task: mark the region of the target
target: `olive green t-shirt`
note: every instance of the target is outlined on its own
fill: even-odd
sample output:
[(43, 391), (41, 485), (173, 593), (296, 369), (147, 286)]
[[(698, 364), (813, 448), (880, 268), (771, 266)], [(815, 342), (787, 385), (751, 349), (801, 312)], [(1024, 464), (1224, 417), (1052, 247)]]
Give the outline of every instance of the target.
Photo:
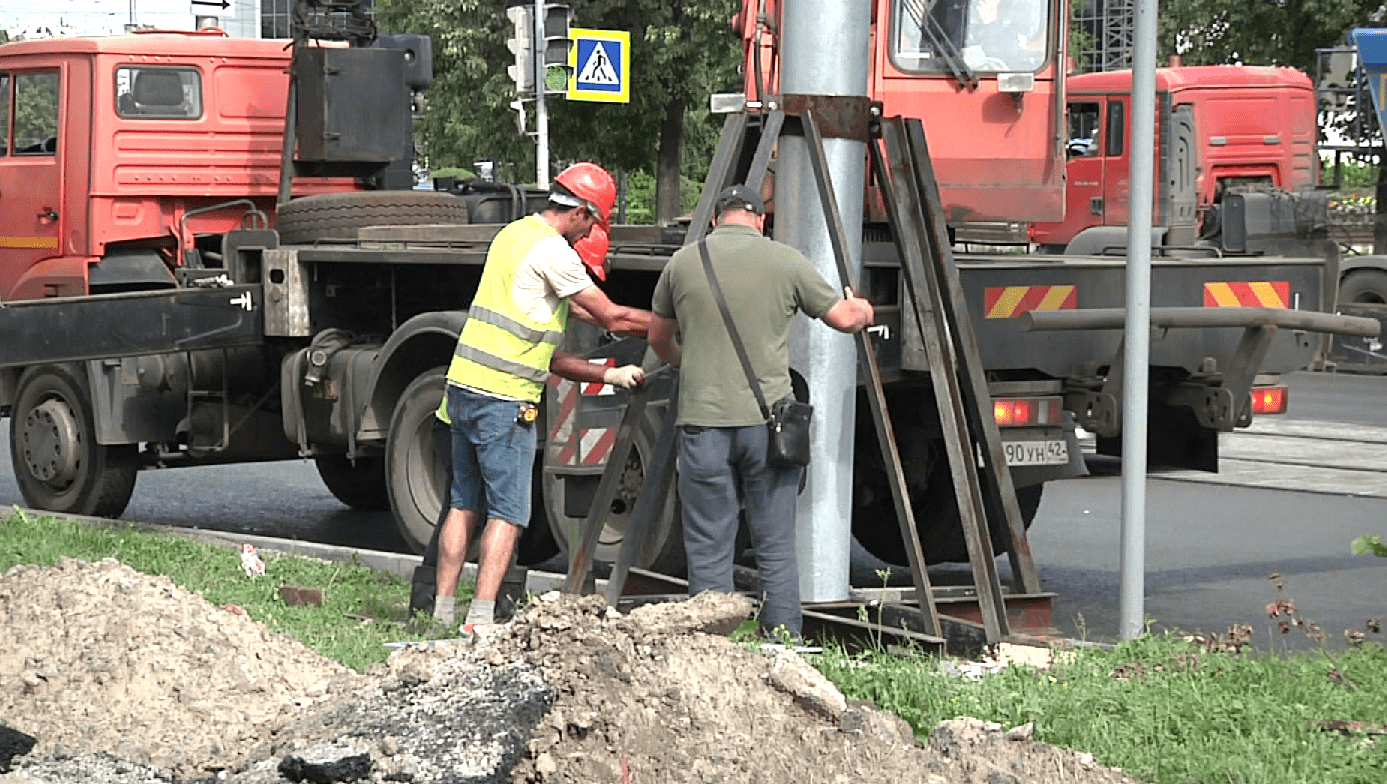
[[(790, 394), (788, 338), (797, 310), (819, 319), (841, 299), (840, 294), (798, 250), (765, 237), (749, 226), (728, 225), (716, 228), (706, 239), (717, 278), (768, 404)], [(682, 352), (678, 425), (743, 426), (764, 422), (743, 371), (708, 282), (696, 244), (676, 251), (664, 270), (653, 293), (652, 312), (658, 316), (676, 320), (681, 334)]]

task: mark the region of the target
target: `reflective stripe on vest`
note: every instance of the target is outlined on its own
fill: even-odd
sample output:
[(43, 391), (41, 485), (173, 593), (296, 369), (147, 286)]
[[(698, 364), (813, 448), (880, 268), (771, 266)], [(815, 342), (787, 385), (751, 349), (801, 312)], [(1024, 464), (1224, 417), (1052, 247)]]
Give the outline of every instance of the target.
[(534, 215), (512, 222), (496, 235), (488, 251), (486, 264), (447, 375), (448, 379), (457, 384), (501, 397), (539, 402), (553, 353), (562, 339), (569, 308), (566, 300), (562, 300), (549, 320), (539, 321), (528, 316), (514, 303), (511, 293), (520, 264), (539, 241), (557, 236), (557, 232), (539, 217)]
[(455, 351), (455, 356), (469, 360), (483, 366), (502, 371), (523, 378), (543, 383), (547, 378), (548, 374), (547, 370), (542, 371), (523, 364), (490, 354), (474, 347), (459, 343)]
[(468, 320), (475, 319), (487, 324), (499, 327), (521, 338), (534, 343), (545, 342), (557, 345), (562, 341), (563, 335), (562, 331), (536, 329), (531, 328), (520, 322), (505, 315), (478, 305), (474, 303), (468, 312)]

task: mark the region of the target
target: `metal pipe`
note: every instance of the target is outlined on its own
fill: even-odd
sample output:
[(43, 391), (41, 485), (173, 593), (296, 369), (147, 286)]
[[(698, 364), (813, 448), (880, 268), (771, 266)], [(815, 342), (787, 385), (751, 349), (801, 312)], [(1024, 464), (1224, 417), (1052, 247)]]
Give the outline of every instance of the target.
[[(811, 447), (820, 458), (810, 463), (806, 491), (800, 495), (797, 513), (797, 540), (802, 600), (809, 602), (838, 601), (848, 598), (851, 538), (852, 478), (857, 368), (856, 347), (852, 337), (801, 317), (791, 335), (791, 362), (806, 378), (816, 412)], [(785, 94), (867, 96), (871, 33), (871, 3), (854, 0), (785, 0), (781, 12), (781, 92)], [(824, 211), (814, 195), (817, 191), (806, 141), (800, 136), (782, 135), (775, 181), (775, 237), (801, 250), (827, 278), (837, 284), (839, 277)], [(827, 137), (824, 149), (844, 226), (861, 226), (867, 150), (863, 141)], [(861, 276), (861, 234), (848, 232), (850, 260), (856, 278)]]
[(1135, 639), (1145, 633), (1144, 596), (1146, 492), (1151, 304), (1150, 299), (1151, 250), (1149, 240), (1152, 222), (1155, 103), (1155, 55), (1158, 0), (1136, 0), (1133, 63), (1132, 109), (1130, 115), (1130, 202), (1127, 243), (1123, 420), (1119, 611), (1119, 634), (1122, 639)]
[[(1273, 326), (1289, 329), (1368, 337), (1377, 337), (1382, 326), (1377, 319), (1277, 308), (1234, 308), (1156, 307), (1149, 309), (1149, 324), (1154, 327), (1169, 328), (1199, 328)], [(1127, 310), (1122, 308), (1106, 308), (1057, 311), (1030, 311), (1018, 317), (1025, 330), (1042, 331), (1117, 329), (1126, 327)]]
[(546, 40), (544, 0), (535, 0), (533, 12), (534, 29), (532, 33), (534, 37), (534, 82), (536, 102), (537, 175), (536, 186), (542, 189), (549, 187), (549, 135), (546, 100)]

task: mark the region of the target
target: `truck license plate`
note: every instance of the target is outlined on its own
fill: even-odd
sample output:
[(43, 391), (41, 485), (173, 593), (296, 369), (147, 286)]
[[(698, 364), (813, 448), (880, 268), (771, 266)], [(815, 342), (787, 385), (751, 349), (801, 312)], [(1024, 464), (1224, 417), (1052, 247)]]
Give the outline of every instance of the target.
[(1067, 463), (1069, 459), (1066, 441), (1062, 439), (1054, 440), (1003, 442), (1007, 464), (1012, 466), (1021, 465), (1058, 465)]

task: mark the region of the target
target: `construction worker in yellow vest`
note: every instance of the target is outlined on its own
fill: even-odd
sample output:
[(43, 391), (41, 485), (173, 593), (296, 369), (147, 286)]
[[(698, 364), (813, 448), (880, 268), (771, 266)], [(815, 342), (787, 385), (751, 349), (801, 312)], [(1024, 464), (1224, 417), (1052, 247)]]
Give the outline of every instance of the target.
[[(613, 303), (589, 276), (584, 261), (573, 247), (596, 229), (604, 237), (615, 201), (615, 183), (606, 170), (592, 163), (578, 163), (556, 176), (544, 211), (509, 223), (491, 242), (483, 273), (448, 372), (441, 417), (452, 424), (453, 478), (448, 510), (439, 539), (439, 559), (433, 617), (446, 624), (456, 623), (456, 585), (473, 535), (481, 527), (476, 591), (463, 625), (464, 632), (494, 622), (495, 600), (520, 535), (530, 519), (532, 471), (537, 445), (535, 425), (544, 384), (550, 372), (577, 382), (604, 382), (625, 390), (641, 384), (644, 372), (636, 365), (606, 368), (558, 349), (570, 313), (615, 334), (645, 337), (651, 313)], [(593, 268), (600, 278), (604, 273), (600, 260)]]

